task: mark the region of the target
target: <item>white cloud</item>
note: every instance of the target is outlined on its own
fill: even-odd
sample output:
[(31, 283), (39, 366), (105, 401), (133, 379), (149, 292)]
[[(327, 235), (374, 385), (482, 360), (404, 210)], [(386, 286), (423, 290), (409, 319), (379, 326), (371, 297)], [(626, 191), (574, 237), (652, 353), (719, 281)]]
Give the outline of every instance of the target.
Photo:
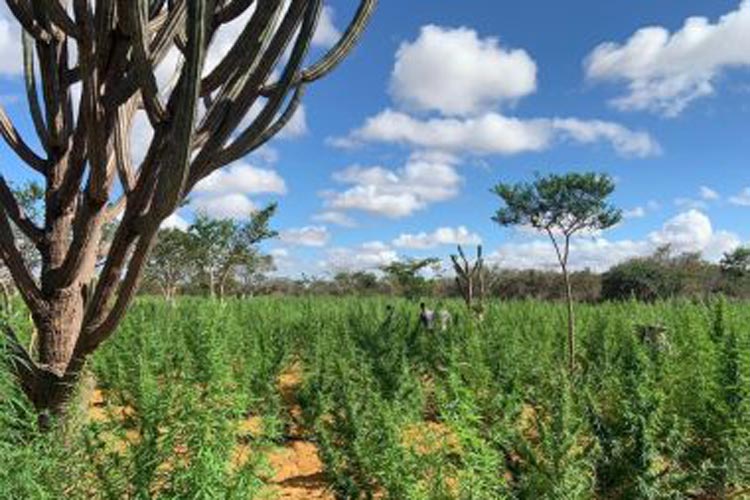
[(330, 5), (325, 5), (322, 10), (312, 41), (314, 45), (325, 48), (333, 46), (340, 39), (342, 35), (335, 25), (334, 21), (335, 15), (334, 9)]
[(184, 218), (177, 213), (173, 213), (173, 214), (163, 221), (160, 227), (162, 229), (177, 229), (181, 231), (187, 231), (190, 225)]
[(279, 139), (291, 139), (301, 137), (305, 135), (309, 132), (306, 115), (306, 109), (304, 105), (300, 105), (292, 116), (290, 120), (279, 132), (275, 137)]
[(671, 245), (674, 250), (678, 252), (691, 252), (702, 251), (708, 247), (715, 236), (710, 219), (703, 213), (695, 209), (690, 210), (679, 214), (666, 222), (660, 230), (652, 233), (649, 236), (650, 241), (659, 246), (667, 244)]
[(594, 49), (585, 61), (585, 70), (587, 77), (593, 80), (624, 81), (628, 86), (628, 92), (612, 101), (615, 106), (624, 110), (646, 110), (669, 116), (677, 116), (694, 100), (714, 93), (716, 81), (724, 71), (730, 68), (750, 66), (750, 53), (747, 49), (750, 44), (750, 1), (743, 0), (737, 9), (721, 17), (714, 23), (704, 17), (691, 17), (686, 19), (681, 29), (673, 33), (660, 26), (645, 27), (637, 31), (623, 44), (612, 42), (603, 43)]
[(695, 199), (683, 197), (679, 197), (674, 200), (674, 204), (678, 207), (685, 209), (707, 210), (709, 207), (707, 202), (703, 200), (699, 199)]
[[(569, 266), (573, 270), (591, 269), (597, 271), (603, 271), (615, 264), (632, 257), (646, 255), (652, 250), (648, 243), (626, 240), (611, 242), (603, 238), (579, 239), (572, 243)], [(530, 242), (505, 244), (488, 256), (488, 262), (507, 268), (516, 269), (559, 269), (559, 264), (550, 242), (543, 240), (535, 240)]]
[(305, 227), (288, 229), (281, 232), (279, 237), (281, 241), (287, 244), (312, 247), (322, 247), (326, 245), (330, 239), (330, 234), (326, 226), (306, 226)]
[(628, 129), (619, 124), (597, 120), (581, 120), (572, 118), (534, 119), (527, 120), (490, 113), (466, 119), (444, 118), (418, 119), (401, 112), (387, 109), (369, 118), (362, 127), (353, 131), (347, 137), (332, 140), (333, 145), (344, 147), (352, 147), (364, 142), (394, 143), (424, 149), (434, 150), (446, 153), (486, 155), (493, 154), (509, 155), (547, 150), (556, 142), (570, 141), (583, 144), (607, 142), (622, 156), (645, 157), (659, 154), (662, 148), (648, 133)]
[(714, 202), (720, 199), (720, 196), (718, 192), (706, 186), (701, 186), (698, 191), (697, 198), (679, 197), (674, 200), (675, 205), (685, 209), (708, 210), (710, 207), (710, 202)]
[(22, 59), (21, 32), (18, 26), (18, 22), (9, 14), (4, 6), (0, 12), (0, 75), (9, 76), (16, 76), (21, 74), (23, 70)]
[(380, 241), (373, 241), (354, 247), (340, 247), (329, 249), (325, 260), (319, 262), (319, 266), (326, 270), (334, 272), (344, 270), (373, 270), (398, 260), (398, 256), (396, 252), (386, 244)]
[(334, 211), (326, 211), (313, 215), (312, 218), (315, 222), (328, 223), (350, 228), (356, 227), (356, 222), (353, 218), (342, 212)]
[(194, 210), (204, 213), (210, 217), (223, 219), (224, 218), (242, 219), (247, 218), (256, 210), (255, 204), (245, 195), (238, 193), (233, 193), (214, 197), (199, 197), (192, 200), (191, 206)]
[(638, 206), (628, 210), (623, 211), (623, 217), (626, 219), (642, 218), (646, 216), (646, 210), (643, 206)]
[(391, 77), (390, 91), (395, 101), (407, 108), (419, 110), (436, 110), (446, 115), (469, 115), (484, 111), (506, 101), (514, 101), (535, 91), (537, 67), (531, 57), (523, 50), (508, 50), (501, 47), (497, 38), (480, 38), (476, 31), (466, 28), (446, 28), (432, 25), (423, 26), (419, 36), (415, 41), (402, 43), (396, 54), (396, 60)]
[(341, 192), (330, 191), (322, 193), (328, 207), (334, 210), (359, 210), (392, 218), (399, 218), (409, 216), (433, 203), (445, 201), (458, 195), (462, 179), (451, 165), (421, 161), (409, 161), (403, 169), (391, 170), (381, 167), (368, 167), (352, 166), (334, 174), (334, 181), (353, 186)]
[(265, 193), (286, 194), (287, 188), (284, 179), (274, 170), (260, 168), (241, 162), (226, 168), (216, 171), (197, 184), (194, 191), (198, 193), (215, 195), (236, 193), (253, 194)]
[[(708, 216), (697, 210), (689, 210), (667, 220), (660, 229), (651, 233), (643, 241), (628, 240), (610, 241), (602, 237), (574, 239), (571, 246), (570, 267), (575, 270), (590, 269), (597, 271), (603, 271), (616, 264), (629, 258), (649, 255), (659, 246), (669, 244), (675, 253), (690, 252), (699, 252), (710, 260), (717, 260), (722, 254), (735, 248), (741, 243), (739, 237), (731, 232), (715, 230)], [(530, 242), (510, 243), (503, 245), (489, 256), (488, 260), (503, 267), (522, 269), (555, 269), (559, 266), (553, 249), (549, 241), (539, 239)]]
[(710, 201), (715, 201), (720, 199), (719, 193), (713, 189), (707, 186), (701, 186), (699, 190), (700, 196), (703, 200)]
[(750, 187), (746, 187), (737, 195), (733, 196), (729, 198), (729, 202), (734, 205), (741, 206), (750, 206)]
[(275, 248), (270, 251), (270, 255), (271, 255), (275, 258), (284, 258), (289, 257), (290, 254), (288, 249), (284, 248)]
[(247, 196), (261, 194), (274, 194), (281, 195), (286, 194), (287, 189), (284, 179), (274, 170), (255, 167), (244, 162), (240, 162), (215, 172), (197, 184), (194, 190), (195, 197), (191, 199), (190, 205), (194, 210), (204, 212), (213, 217), (243, 219), (249, 217), (256, 206)]
[(393, 241), (393, 246), (398, 248), (419, 249), (429, 249), (444, 245), (476, 245), (481, 244), (482, 240), (478, 234), (470, 232), (465, 226), (460, 226), (456, 228), (442, 227), (437, 229), (431, 233), (422, 232), (417, 234), (402, 234)]

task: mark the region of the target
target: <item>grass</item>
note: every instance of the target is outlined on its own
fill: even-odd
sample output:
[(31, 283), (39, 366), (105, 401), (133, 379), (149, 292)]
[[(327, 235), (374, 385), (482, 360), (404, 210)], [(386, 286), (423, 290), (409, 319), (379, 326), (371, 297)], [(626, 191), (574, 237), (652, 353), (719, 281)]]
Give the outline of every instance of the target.
[[(68, 422), (50, 435), (37, 434), (33, 416), (6, 373), (0, 373), (0, 498), (271, 498), (279, 492), (305, 498), (478, 499), (519, 498), (719, 498), (740, 497), (750, 483), (750, 309), (745, 304), (673, 302), (649, 305), (632, 303), (579, 306), (579, 370), (571, 377), (565, 368), (564, 311), (561, 305), (535, 302), (492, 303), (482, 323), (472, 322), (458, 302), (446, 302), (455, 320), (445, 332), (420, 329), (414, 303), (387, 299), (267, 298), (221, 302), (182, 298), (175, 307), (145, 297), (134, 306), (116, 337), (94, 356)], [(639, 324), (664, 326), (668, 344), (644, 345), (637, 335)], [(23, 331), (30, 331), (23, 314), (8, 319)]]

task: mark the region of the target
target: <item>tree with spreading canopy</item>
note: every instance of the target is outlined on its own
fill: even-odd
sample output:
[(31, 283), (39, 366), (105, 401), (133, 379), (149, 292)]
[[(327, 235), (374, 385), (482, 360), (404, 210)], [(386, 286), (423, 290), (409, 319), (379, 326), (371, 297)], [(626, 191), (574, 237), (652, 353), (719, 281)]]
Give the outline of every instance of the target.
[(188, 230), (191, 257), (196, 267), (198, 278), (212, 297), (223, 298), (228, 281), (237, 267), (247, 264), (252, 265), (257, 257), (256, 245), (264, 240), (276, 237), (278, 233), (269, 227), (269, 223), (277, 208), (274, 203), (254, 213), (247, 222), (239, 222), (232, 219), (214, 219), (204, 213), (198, 214), (195, 221)]
[(145, 278), (148, 284), (160, 290), (167, 301), (172, 301), (182, 286), (197, 284), (212, 297), (224, 298), (229, 283), (243, 282), (243, 292), (248, 290), (257, 273), (269, 269), (269, 257), (260, 253), (258, 246), (264, 240), (277, 237), (278, 233), (270, 227), (270, 220), (276, 211), (277, 205), (271, 204), (261, 210), (254, 211), (246, 221), (213, 218), (204, 213), (199, 213), (194, 222), (184, 231), (176, 228), (160, 229), (145, 268)]
[(522, 182), (515, 184), (501, 183), (495, 186), (493, 190), (501, 199), (504, 205), (494, 215), (493, 220), (503, 226), (526, 226), (547, 234), (553, 245), (563, 276), (566, 294), (568, 329), (568, 363), (571, 370), (575, 368), (575, 323), (573, 303), (573, 294), (569, 271), (570, 242), (573, 236), (583, 231), (594, 232), (604, 230), (617, 224), (622, 218), (622, 212), (606, 201), (615, 189), (614, 181), (608, 175), (592, 173), (569, 173), (564, 175), (552, 174), (545, 176), (538, 175), (533, 183)]
[[(6, 324), (4, 328), (19, 382), (45, 422), (49, 414), (61, 414), (88, 356), (114, 332), (132, 300), (159, 227), (202, 179), (264, 145), (284, 127), (295, 114), (307, 86), (329, 73), (354, 48), (374, 10), (377, 0), (360, 0), (352, 20), (337, 43), (308, 66), (309, 49), (323, 5), (323, 0), (7, 0), (8, 7), (22, 27), (25, 85), (31, 121), (39, 141), (30, 141), (0, 108), (0, 134), (13, 152), (44, 181), (44, 214), (40, 224), (31, 219), (11, 193), (5, 177), (0, 177), (0, 255), (32, 315), (39, 337), (38, 358), (26, 352)], [(229, 49), (212, 68), (206, 63), (212, 42), (222, 27), (238, 19), (248, 19)], [(131, 150), (130, 138), (135, 115), (143, 111), (154, 130), (142, 161)], [(17, 246), (13, 225), (33, 243), (40, 259), (38, 273), (28, 267)], [(167, 79), (160, 78), (164, 60), (176, 57), (175, 73)], [(101, 243), (110, 234), (111, 243)]]
[(388, 280), (396, 290), (407, 298), (411, 300), (417, 299), (428, 294), (431, 284), (422, 273), (426, 270), (439, 268), (440, 260), (434, 257), (420, 259), (412, 258), (399, 261), (395, 261), (380, 268)]

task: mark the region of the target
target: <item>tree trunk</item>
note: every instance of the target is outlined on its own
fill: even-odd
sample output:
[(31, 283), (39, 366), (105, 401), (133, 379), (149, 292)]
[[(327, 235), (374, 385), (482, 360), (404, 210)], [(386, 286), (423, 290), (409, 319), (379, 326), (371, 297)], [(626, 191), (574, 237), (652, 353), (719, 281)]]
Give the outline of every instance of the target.
[(209, 271), (209, 290), (210, 296), (213, 300), (214, 299), (216, 295), (215, 287), (215, 274), (213, 269)]
[(63, 406), (73, 390), (80, 369), (83, 365), (83, 360), (73, 360), (75, 348), (82, 329), (84, 310), (84, 298), (81, 286), (75, 286), (59, 291), (49, 303), (47, 310), (36, 314), (34, 319), (38, 336), (38, 363), (39, 371), (31, 399), (38, 411), (42, 414), (62, 415)]
[(567, 268), (563, 268), (563, 274), (566, 292), (567, 314), (567, 336), (568, 358), (568, 365), (571, 372), (575, 369), (575, 323), (572, 288)]

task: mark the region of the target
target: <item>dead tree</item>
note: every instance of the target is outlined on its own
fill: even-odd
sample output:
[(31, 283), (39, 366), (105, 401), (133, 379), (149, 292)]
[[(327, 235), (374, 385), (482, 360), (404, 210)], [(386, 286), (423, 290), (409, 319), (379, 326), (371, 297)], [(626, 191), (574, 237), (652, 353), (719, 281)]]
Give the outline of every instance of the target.
[[(308, 51), (322, 7), (321, 0), (7, 0), (8, 7), (23, 28), (23, 52), (29, 112), (41, 147), (36, 151), (0, 109), (0, 133), (14, 153), (44, 180), (45, 190), (44, 223), (37, 225), (23, 212), (4, 178), (0, 177), (0, 254), (33, 317), (39, 336), (38, 357), (31, 357), (6, 328), (23, 388), (41, 414), (60, 413), (87, 357), (112, 334), (132, 300), (157, 229), (200, 180), (265, 144), (292, 118), (308, 85), (326, 75), (353, 49), (374, 9), (377, 0), (362, 0), (341, 39), (318, 60), (308, 65)], [(204, 65), (214, 37), (222, 27), (239, 19), (248, 19), (233, 45), (212, 69)], [(131, 129), (137, 112), (145, 112), (154, 132), (143, 161), (136, 159), (130, 149)], [(12, 236), (13, 224), (36, 246), (41, 262), (38, 271), (27, 268)], [(164, 84), (156, 71), (166, 58), (178, 58), (173, 76)], [(102, 247), (103, 226), (115, 224), (110, 243)]]
[(456, 276), (455, 281), (468, 309), (472, 312), (476, 313), (480, 318), (483, 313), (485, 290), (485, 277), (484, 260), (482, 254), (482, 246), (478, 244), (476, 258), (472, 266), (467, 258), (461, 246), (458, 244), (458, 255), (452, 254), (451, 258)]

